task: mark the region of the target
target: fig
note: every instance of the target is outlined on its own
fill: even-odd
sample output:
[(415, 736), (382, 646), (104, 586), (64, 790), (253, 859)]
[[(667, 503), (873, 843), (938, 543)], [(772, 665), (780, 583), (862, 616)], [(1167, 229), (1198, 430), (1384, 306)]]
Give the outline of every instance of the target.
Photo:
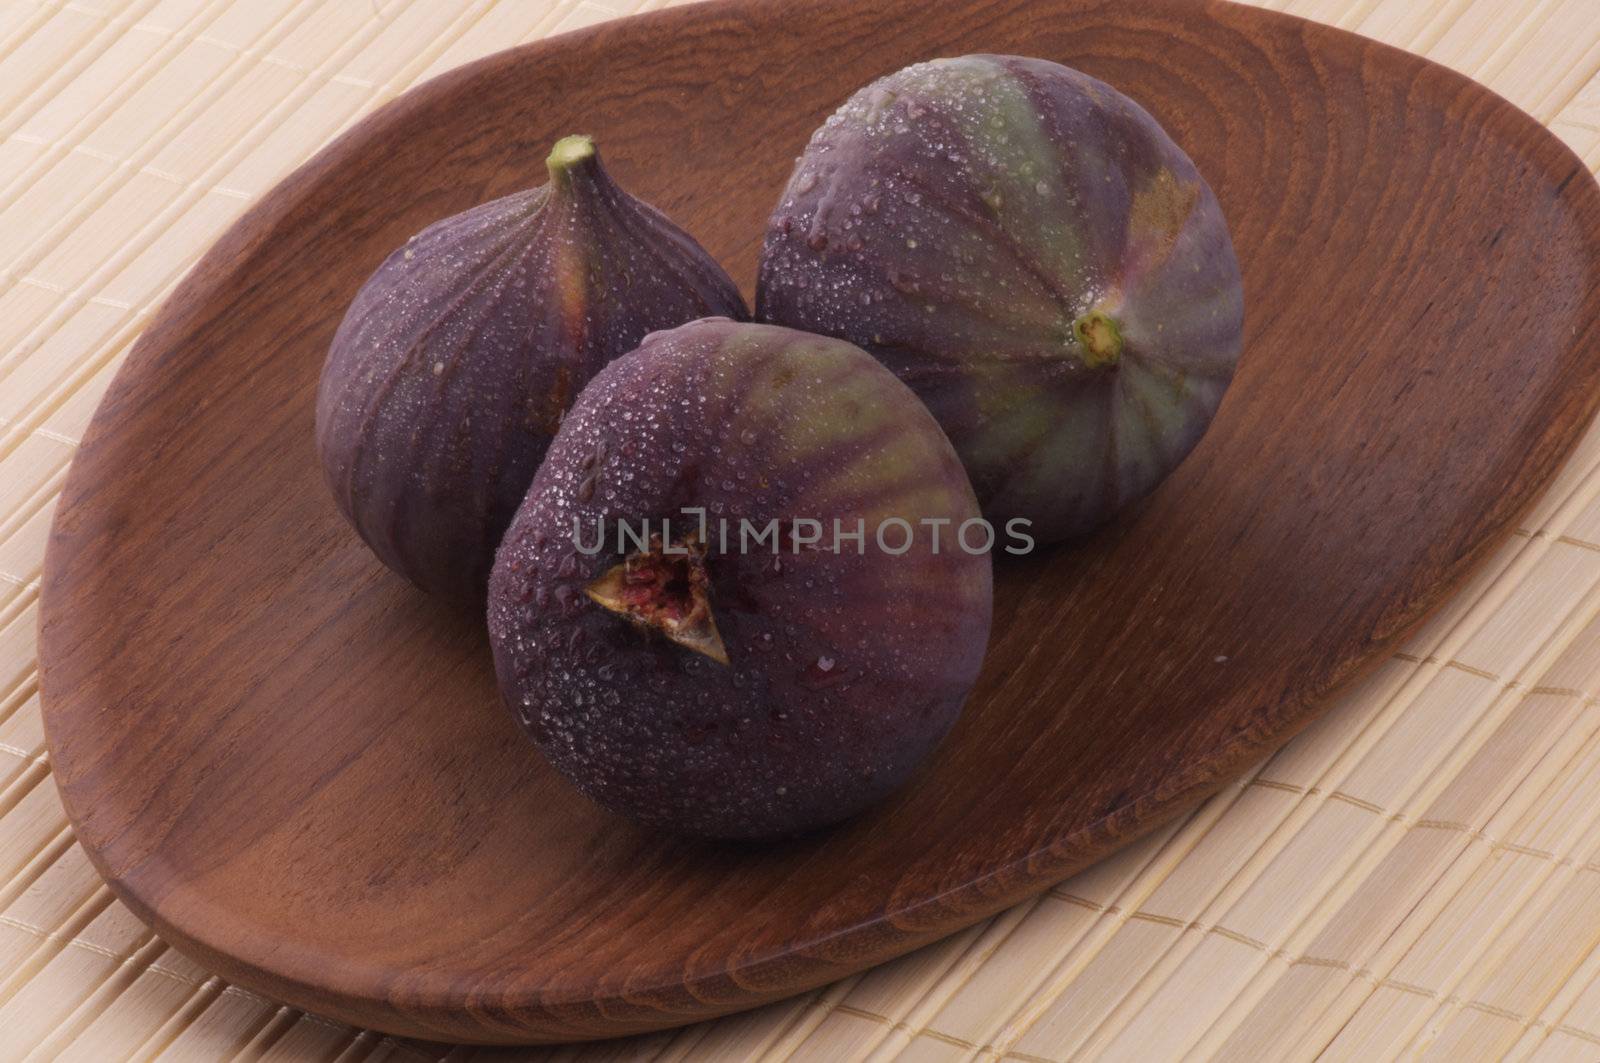
[(847, 339), (878, 357), (926, 402), (963, 459), (989, 520), (1029, 519), (1031, 534), (1044, 543), (1079, 537), (1155, 487), (1200, 441), (1231, 379), (1241, 346), (1243, 301), (1240, 272), (1219, 203), (1193, 163), (1144, 109), (1106, 84), (1060, 64), (1015, 56), (975, 55), (920, 63), (883, 78), (856, 93), (813, 134), (771, 216), (762, 251), (756, 299), (757, 319)]
[(320, 381), (315, 434), (325, 478), (341, 511), (381, 561), (425, 590), (480, 602), (496, 547), (573, 399), (601, 366), (636, 347), (647, 333), (708, 315), (746, 316), (745, 306), (733, 282), (698, 244), (657, 210), (627, 194), (607, 175), (591, 138), (578, 136), (557, 141), (547, 160), (549, 183), (478, 206), (428, 227), (387, 258), (357, 294), (333, 340)]
[(721, 320), (700, 321), (648, 337), (637, 352), (604, 368), (578, 397), (502, 543), (489, 585), (489, 626), (499, 684), (510, 709), (553, 764), (595, 802), (647, 826), (712, 838), (747, 839), (800, 833), (847, 817), (900, 785), (956, 719), (983, 662), (992, 611), (990, 539), (960, 461), (924, 406), (887, 370), (852, 344), (786, 329)]

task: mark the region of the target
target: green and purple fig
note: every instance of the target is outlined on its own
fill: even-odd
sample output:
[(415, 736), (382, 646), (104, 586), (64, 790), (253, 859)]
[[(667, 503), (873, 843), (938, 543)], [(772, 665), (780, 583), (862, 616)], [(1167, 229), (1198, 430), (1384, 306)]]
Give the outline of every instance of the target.
[(845, 818), (900, 785), (954, 722), (980, 670), (991, 622), (993, 532), (983, 520), (960, 461), (922, 403), (886, 369), (850, 343), (771, 326), (708, 319), (648, 337), (637, 352), (610, 364), (586, 387), (563, 425), (500, 548), (490, 582), (488, 622), (500, 687), (510, 709), (554, 765), (595, 802), (645, 825), (716, 839), (792, 835)]
[(567, 137), (548, 156), (549, 183), (484, 204), (430, 226), (389, 257), (358, 293), (333, 340), (320, 382), (315, 433), (325, 476), (340, 510), (383, 562), (427, 591), (480, 601), (496, 548), (575, 395), (604, 364), (636, 347), (647, 333), (710, 315), (745, 317), (745, 306), (733, 282), (698, 244), (657, 210), (625, 193), (607, 174), (589, 137)]
[(1031, 534), (1048, 543), (1082, 535), (1155, 487), (1199, 441), (1220, 403), (1241, 351), (1243, 302), (1240, 272), (1219, 203), (1191, 161), (1144, 109), (1107, 85), (1070, 68), (1035, 58), (975, 55), (916, 64), (856, 92), (813, 136), (769, 221), (757, 289), (757, 319), (848, 339), (877, 356), (926, 402), (965, 462), (985, 514), (994, 522), (1029, 519)]

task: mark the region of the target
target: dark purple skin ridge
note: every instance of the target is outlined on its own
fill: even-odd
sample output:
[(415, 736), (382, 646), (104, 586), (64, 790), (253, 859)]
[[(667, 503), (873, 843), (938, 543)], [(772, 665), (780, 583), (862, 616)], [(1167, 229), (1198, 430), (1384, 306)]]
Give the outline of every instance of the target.
[[(922, 516), (976, 519), (978, 508), (958, 459), (916, 397), (873, 359), (845, 343), (777, 328), (712, 319), (653, 335), (633, 354), (602, 370), (575, 404), (502, 544), (490, 583), (488, 620), (499, 682), (509, 708), (555, 766), (597, 803), (647, 826), (726, 840), (792, 835), (842, 819), (898, 787), (953, 723), (982, 665), (993, 607), (989, 556), (929, 548), (925, 535), (907, 555), (887, 556), (871, 543), (872, 512), (884, 506), (915, 524)], [(596, 557), (574, 549), (572, 521), (578, 519), (588, 546), (596, 520), (672, 520), (674, 538), (695, 528), (684, 506), (756, 524), (804, 516), (869, 524), (867, 553), (811, 548), (720, 550), (711, 524), (710, 601), (730, 663), (724, 666), (590, 601), (583, 588), (622, 559), (613, 535)]]
[(326, 480), (343, 515), (385, 564), (428, 591), (480, 604), (495, 549), (569, 406), (589, 378), (610, 360), (633, 349), (647, 333), (707, 315), (747, 316), (736, 286), (700, 246), (656, 210), (617, 187), (594, 156), (564, 170), (559, 191), (550, 184), (496, 200), (435, 223), (390, 256), (357, 294), (331, 346), (319, 386), (316, 441)]

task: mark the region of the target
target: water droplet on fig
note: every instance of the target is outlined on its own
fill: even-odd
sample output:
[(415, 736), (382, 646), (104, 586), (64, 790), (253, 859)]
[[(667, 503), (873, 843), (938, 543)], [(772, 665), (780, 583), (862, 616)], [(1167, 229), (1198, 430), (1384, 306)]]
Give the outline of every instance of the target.
[(824, 655), (817, 658), (803, 669), (800, 678), (803, 684), (812, 689), (821, 689), (839, 684), (845, 677), (846, 673), (834, 658)]

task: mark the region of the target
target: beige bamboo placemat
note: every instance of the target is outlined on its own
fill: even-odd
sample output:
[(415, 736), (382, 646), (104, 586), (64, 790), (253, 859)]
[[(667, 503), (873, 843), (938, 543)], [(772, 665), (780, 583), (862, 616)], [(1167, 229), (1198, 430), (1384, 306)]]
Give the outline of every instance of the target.
[[(0, 0), (0, 1060), (442, 1059), (949, 1060), (1418, 1058), (1600, 1060), (1600, 429), (1591, 431), (1527, 526), (1438, 618), (1310, 732), (1182, 822), (1030, 902), (915, 955), (792, 1001), (709, 1024), (610, 1045), (510, 1053), (412, 1044), (341, 1026), (228, 986), (171, 950), (110, 897), (74, 841), (50, 779), (41, 733), (34, 651), (40, 564), (52, 508), (73, 450), (107, 381), (149, 314), (200, 252), (250, 201), (352, 120), (428, 75), (494, 50), (670, 0)], [(1267, 0), (1432, 57), (1480, 79), (1547, 123), (1594, 167), (1600, 167), (1600, 0)]]

